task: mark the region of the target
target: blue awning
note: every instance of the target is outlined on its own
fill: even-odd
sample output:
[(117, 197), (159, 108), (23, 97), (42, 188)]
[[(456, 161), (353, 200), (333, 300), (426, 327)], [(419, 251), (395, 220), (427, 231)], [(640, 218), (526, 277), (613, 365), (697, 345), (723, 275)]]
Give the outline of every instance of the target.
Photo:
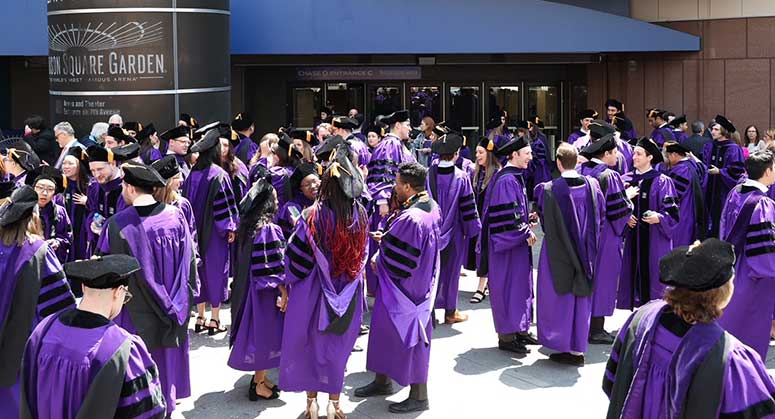
[(634, 19), (568, 5), (538, 0), (327, 0), (232, 0), (232, 54), (476, 54), (499, 53), (581, 53), (671, 51), (696, 51), (700, 49), (699, 37)]
[[(569, 5), (537, 0), (231, 0), (231, 41), (233, 54), (476, 54), (499, 53), (581, 53), (671, 51), (697, 51), (700, 47), (700, 38), (691, 35), (634, 19)], [(48, 54), (46, 2), (39, 0), (13, 0), (4, 5), (4, 35), (0, 40), (0, 55), (44, 56)]]

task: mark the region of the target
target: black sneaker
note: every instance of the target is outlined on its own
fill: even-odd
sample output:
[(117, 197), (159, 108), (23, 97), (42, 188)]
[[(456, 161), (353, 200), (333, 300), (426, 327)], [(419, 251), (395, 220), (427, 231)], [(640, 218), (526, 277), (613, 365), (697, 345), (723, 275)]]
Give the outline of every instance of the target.
[(375, 396), (390, 395), (395, 393), (392, 385), (392, 381), (385, 384), (379, 384), (375, 381), (374, 381), (364, 386), (355, 389), (354, 393), (355, 397), (364, 398)]
[(524, 344), (517, 340), (507, 341), (499, 340), (498, 349), (515, 353), (520, 354), (529, 354), (530, 350)]

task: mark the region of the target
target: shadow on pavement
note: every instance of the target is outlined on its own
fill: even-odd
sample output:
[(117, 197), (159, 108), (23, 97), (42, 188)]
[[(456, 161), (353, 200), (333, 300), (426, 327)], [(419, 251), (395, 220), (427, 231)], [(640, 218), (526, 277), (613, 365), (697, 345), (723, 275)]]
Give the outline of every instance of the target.
[(512, 354), (498, 349), (494, 347), (488, 348), (473, 348), (465, 352), (460, 354), (456, 357), (454, 371), (463, 375), (479, 375), (509, 367), (523, 364), (518, 360), (527, 357), (524, 355)]
[[(247, 397), (247, 393), (249, 386), (249, 382), (252, 378), (252, 374), (247, 374), (237, 380), (229, 391), (223, 392), (214, 392), (204, 394), (194, 401), (194, 409), (183, 413), (183, 417), (188, 419), (195, 418), (205, 418), (224, 417), (223, 412), (223, 405), (229, 405), (233, 406), (233, 412), (246, 411), (245, 406), (251, 406), (251, 415), (259, 416), (265, 411), (269, 409), (281, 407), (287, 405), (283, 400), (282, 392), (279, 399), (271, 400), (260, 400), (256, 402), (249, 401)], [(301, 417), (303, 417), (304, 406), (300, 406), (299, 409), (302, 413)]]

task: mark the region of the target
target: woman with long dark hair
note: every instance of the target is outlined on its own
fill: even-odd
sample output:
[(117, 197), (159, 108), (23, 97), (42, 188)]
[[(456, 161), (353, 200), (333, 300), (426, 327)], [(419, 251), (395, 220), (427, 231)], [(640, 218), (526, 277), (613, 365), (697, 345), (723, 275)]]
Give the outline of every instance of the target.
[[(484, 198), (486, 189), (494, 175), (501, 167), (499, 160), (494, 153), (497, 149), (495, 141), (483, 136), (476, 148), (476, 164), (472, 184), (477, 205), (477, 210), (480, 217), (484, 202)], [(480, 276), (477, 291), (474, 293), (469, 302), (473, 304), (481, 303), (486, 297), (488, 293), (487, 286), (487, 277)], [(477, 260), (476, 245), (478, 237), (473, 237), (469, 243), (468, 258), (465, 267), (471, 270), (476, 270), (478, 266)]]
[(279, 397), (278, 387), (266, 379), (266, 370), (280, 366), (284, 313), (288, 300), (288, 295), (284, 283), (285, 273), (283, 258), (285, 241), (280, 227), (272, 222), (277, 206), (276, 194), (265, 169), (262, 175), (250, 189), (240, 205), (241, 223), (237, 240), (239, 257), (242, 262), (236, 267), (232, 304), (233, 321), (230, 342), (232, 348), (228, 363), (230, 367), (242, 371), (254, 371), (248, 392), (249, 401), (270, 400)]
[[(74, 147), (69, 150), (69, 154), (64, 157), (62, 164), (62, 173), (65, 185), (64, 192), (55, 197), (55, 202), (64, 207), (72, 224), (73, 240), (67, 261), (83, 260), (89, 258), (87, 249), (88, 243), (88, 226), (83, 224), (89, 212), (87, 205), (88, 198), (87, 193), (90, 186), (93, 182), (88, 165), (88, 157), (81, 148)], [(80, 284), (72, 283), (75, 294), (80, 296)]]
[(168, 155), (150, 165), (160, 174), (160, 175), (166, 182), (165, 188), (157, 188), (153, 194), (155, 199), (159, 202), (174, 206), (181, 210), (188, 225), (194, 244), (194, 250), (198, 255), (197, 234), (196, 223), (192, 206), (189, 200), (181, 195), (180, 190), (183, 179), (177, 160), (174, 155)]
[(302, 214), (289, 241), (285, 256), (285, 280), (290, 289), (282, 346), (283, 350), (280, 366), (280, 386), (286, 391), (307, 391), (306, 418), (318, 418), (317, 392), (329, 393), (328, 418), (346, 418), (340, 407), (339, 400), (343, 385), (345, 366), (359, 332), (363, 313), (363, 273), (367, 255), (369, 219), (359, 199), (365, 187), (361, 172), (353, 164), (350, 149), (344, 144), (336, 148), (336, 156), (322, 176), (318, 200)]
[[(229, 245), (236, 239), (236, 231), (239, 224), (237, 208), (229, 174), (221, 168), (221, 154), (219, 129), (210, 129), (204, 137), (191, 147), (191, 153), (200, 153), (197, 161), (183, 185), (183, 194), (192, 204), (197, 225), (197, 240), (202, 261), (198, 268), (201, 285), (200, 295), (195, 299), (198, 315), (195, 327), (195, 333), (207, 329), (209, 335), (225, 332), (226, 328), (222, 327), (219, 316), (221, 303), (228, 299)], [(206, 302), (212, 306), (211, 319), (205, 328), (204, 316)]]
[(25, 343), (36, 325), (46, 317), (74, 307), (75, 299), (66, 281), (62, 267), (55, 254), (41, 237), (41, 223), (38, 213), (38, 195), (32, 187), (24, 185), (12, 193), (9, 202), (0, 207), (0, 295), (0, 312), (4, 313), (0, 321), (0, 362), (5, 367), (0, 369), (0, 405), (8, 416), (19, 417), (19, 373)]

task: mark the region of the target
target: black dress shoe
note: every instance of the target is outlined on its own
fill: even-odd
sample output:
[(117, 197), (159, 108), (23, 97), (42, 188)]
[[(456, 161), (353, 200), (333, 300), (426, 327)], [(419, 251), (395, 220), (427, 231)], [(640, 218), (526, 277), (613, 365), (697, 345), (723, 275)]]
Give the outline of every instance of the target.
[(529, 354), (530, 350), (522, 343), (517, 340), (509, 341), (505, 341), (499, 340), (498, 349), (515, 353), (520, 354)]
[(359, 332), (359, 336), (367, 335), (370, 329), (369, 326), (363, 325), (361, 325), (360, 328)]
[(525, 345), (539, 345), (539, 342), (537, 338), (529, 333), (530, 332), (524, 332), (526, 333), (521, 333), (517, 334), (516, 339), (520, 342)]
[(356, 344), (353, 348), (351, 352), (356, 353), (363, 352), (363, 348)]
[(408, 398), (402, 402), (390, 404), (388, 408), (391, 413), (398, 413), (398, 414), (415, 412), (424, 411), (429, 409), (429, 404), (428, 400), (417, 400), (412, 398)]
[(567, 365), (575, 366), (580, 367), (584, 366), (585, 360), (584, 355), (574, 355), (570, 353), (564, 352), (562, 353), (554, 353), (549, 355), (549, 359), (555, 362)]
[(610, 345), (614, 343), (615, 337), (605, 331), (597, 331), (597, 332), (590, 334), (588, 341), (591, 344), (601, 344)]
[(363, 398), (386, 395), (391, 395), (395, 393), (392, 385), (392, 381), (385, 384), (379, 384), (375, 381), (374, 381), (364, 386), (355, 389), (354, 394), (356, 397)]

